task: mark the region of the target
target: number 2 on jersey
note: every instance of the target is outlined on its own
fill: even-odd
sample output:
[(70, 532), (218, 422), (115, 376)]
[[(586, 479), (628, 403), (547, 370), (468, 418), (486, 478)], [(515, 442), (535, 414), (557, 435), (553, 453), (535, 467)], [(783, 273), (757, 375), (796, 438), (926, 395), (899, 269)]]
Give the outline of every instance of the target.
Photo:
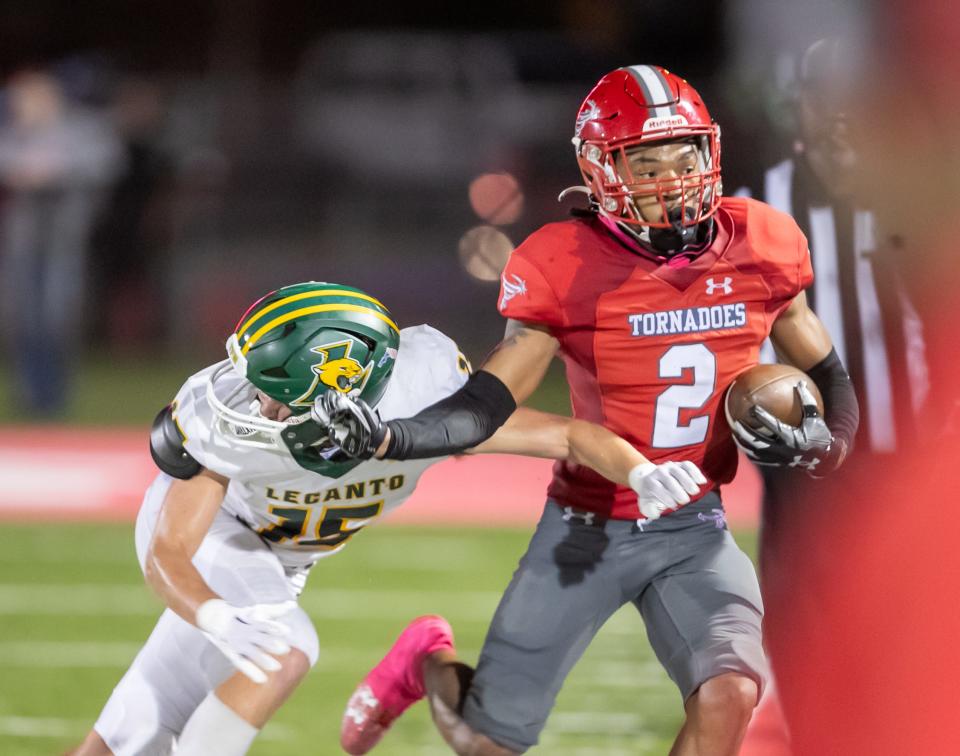
[(666, 389), (658, 396), (655, 409), (652, 444), (656, 448), (671, 448), (698, 444), (704, 442), (709, 427), (710, 419), (707, 415), (692, 418), (686, 423), (680, 423), (680, 410), (695, 410), (704, 406), (714, 393), (716, 378), (716, 357), (703, 343), (673, 345), (659, 359), (659, 378), (681, 378), (685, 369), (693, 369), (693, 383), (673, 385)]

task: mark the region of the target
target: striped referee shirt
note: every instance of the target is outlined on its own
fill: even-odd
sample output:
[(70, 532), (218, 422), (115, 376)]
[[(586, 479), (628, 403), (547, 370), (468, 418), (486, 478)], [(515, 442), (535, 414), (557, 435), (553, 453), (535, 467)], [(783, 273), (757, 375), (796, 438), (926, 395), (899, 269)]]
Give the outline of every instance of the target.
[[(905, 254), (895, 237), (878, 243), (874, 213), (829, 196), (803, 158), (785, 160), (766, 171), (764, 179), (764, 201), (793, 217), (808, 239), (815, 279), (807, 293), (809, 303), (829, 332), (837, 352), (850, 375), (861, 406), (861, 419), (857, 440), (860, 449), (889, 454), (910, 443), (916, 432), (915, 419), (928, 393), (929, 384), (921, 322), (898, 275), (893, 255)], [(773, 362), (777, 360), (768, 342), (760, 357), (762, 362)]]

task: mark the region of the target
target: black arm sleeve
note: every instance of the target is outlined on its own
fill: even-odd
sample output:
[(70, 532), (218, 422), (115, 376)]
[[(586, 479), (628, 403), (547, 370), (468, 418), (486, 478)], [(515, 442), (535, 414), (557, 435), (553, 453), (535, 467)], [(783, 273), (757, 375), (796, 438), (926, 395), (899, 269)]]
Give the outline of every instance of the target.
[(490, 438), (515, 410), (517, 405), (508, 387), (491, 373), (481, 370), (471, 376), (457, 392), (423, 410), (412, 418), (387, 421), (392, 436), (384, 458), (401, 460), (451, 455), (473, 447)]
[(178, 479), (190, 479), (199, 473), (202, 467), (186, 450), (183, 445), (183, 437), (173, 417), (172, 407), (168, 405), (159, 412), (152, 425), (150, 436), (150, 447), (151, 455), (156, 465), (164, 472)]
[(855, 437), (859, 423), (859, 408), (853, 385), (834, 348), (833, 349), (824, 359), (806, 372), (815, 383), (823, 398), (825, 411), (824, 420), (840, 447), (840, 455), (837, 464), (852, 451)]

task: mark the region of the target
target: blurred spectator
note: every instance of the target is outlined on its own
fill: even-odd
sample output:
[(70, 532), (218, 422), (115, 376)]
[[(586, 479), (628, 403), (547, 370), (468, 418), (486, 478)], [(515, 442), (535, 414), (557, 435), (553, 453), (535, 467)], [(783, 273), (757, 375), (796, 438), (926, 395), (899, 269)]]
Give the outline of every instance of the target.
[(63, 412), (68, 396), (67, 387), (71, 361), (76, 352), (81, 333), (88, 239), (102, 192), (115, 177), (122, 161), (120, 146), (107, 121), (96, 113), (75, 107), (67, 100), (58, 81), (46, 72), (23, 70), (12, 77), (7, 87), (8, 117), (0, 129), (0, 182), (7, 193), (0, 217), (0, 263), (2, 270), (4, 320), (9, 334), (20, 396), (17, 407), (33, 416), (55, 416)]
[(94, 331), (111, 345), (141, 345), (163, 333), (161, 295), (163, 248), (170, 244), (170, 209), (174, 170), (173, 160), (163, 145), (163, 130), (166, 113), (166, 102), (161, 88), (146, 79), (131, 77), (120, 82), (113, 99), (111, 111), (117, 134), (122, 139), (126, 159), (106, 202), (94, 239), (89, 290), (94, 293), (97, 305), (91, 313), (97, 321)]
[[(806, 296), (827, 328), (855, 386), (862, 413), (857, 441), (851, 460), (829, 481), (817, 481), (789, 469), (763, 468), (765, 488), (760, 545), (761, 582), (767, 611), (766, 640), (775, 674), (785, 630), (783, 619), (789, 609), (792, 624), (804, 608), (811, 618), (820, 615), (819, 598), (799, 587), (815, 571), (832, 569), (835, 563), (832, 554), (820, 553), (821, 561), (813, 559), (801, 535), (824, 514), (819, 507), (867, 468), (880, 469), (893, 464), (917, 439), (917, 419), (929, 391), (923, 330), (900, 273), (900, 259), (911, 240), (880, 232), (870, 199), (855, 192), (855, 179), (862, 160), (851, 119), (862, 79), (856, 51), (850, 42), (832, 38), (819, 40), (806, 51), (800, 66), (796, 113), (798, 132), (792, 156), (768, 169), (759, 198), (794, 217), (808, 238), (816, 278)], [(775, 703), (767, 698), (747, 737), (743, 755), (785, 753), (786, 735), (768, 715)], [(791, 725), (802, 713), (784, 693), (782, 704), (787, 723)], [(796, 566), (802, 542), (804, 571)], [(764, 361), (775, 361), (771, 348)], [(775, 738), (783, 750), (773, 751)]]

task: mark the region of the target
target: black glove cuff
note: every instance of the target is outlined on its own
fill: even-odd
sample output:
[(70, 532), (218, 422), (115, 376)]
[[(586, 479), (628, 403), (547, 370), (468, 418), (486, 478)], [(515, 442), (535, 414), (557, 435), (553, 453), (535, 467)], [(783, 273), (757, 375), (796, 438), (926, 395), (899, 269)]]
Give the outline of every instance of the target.
[(391, 437), (385, 456), (390, 459), (410, 459), (452, 455), (473, 447), (490, 438), (516, 409), (516, 403), (508, 387), (491, 373), (481, 370), (471, 376), (462, 388), (445, 399), (425, 409), (412, 418), (388, 421), (385, 425), (390, 429)]
[(824, 401), (824, 419), (834, 439), (828, 458), (832, 465), (826, 465), (825, 473), (838, 467), (853, 448), (854, 440), (859, 423), (859, 408), (853, 385), (836, 352), (834, 348), (821, 362), (806, 371), (819, 389)]
[(386, 436), (389, 423), (382, 423), (375, 426), (371, 434), (369, 451), (371, 455), (375, 455)]
[(835, 437), (833, 441), (824, 454), (820, 456), (820, 462), (815, 467), (805, 469), (810, 477), (817, 478), (821, 478), (825, 477), (838, 468), (843, 462), (849, 451), (845, 441)]

